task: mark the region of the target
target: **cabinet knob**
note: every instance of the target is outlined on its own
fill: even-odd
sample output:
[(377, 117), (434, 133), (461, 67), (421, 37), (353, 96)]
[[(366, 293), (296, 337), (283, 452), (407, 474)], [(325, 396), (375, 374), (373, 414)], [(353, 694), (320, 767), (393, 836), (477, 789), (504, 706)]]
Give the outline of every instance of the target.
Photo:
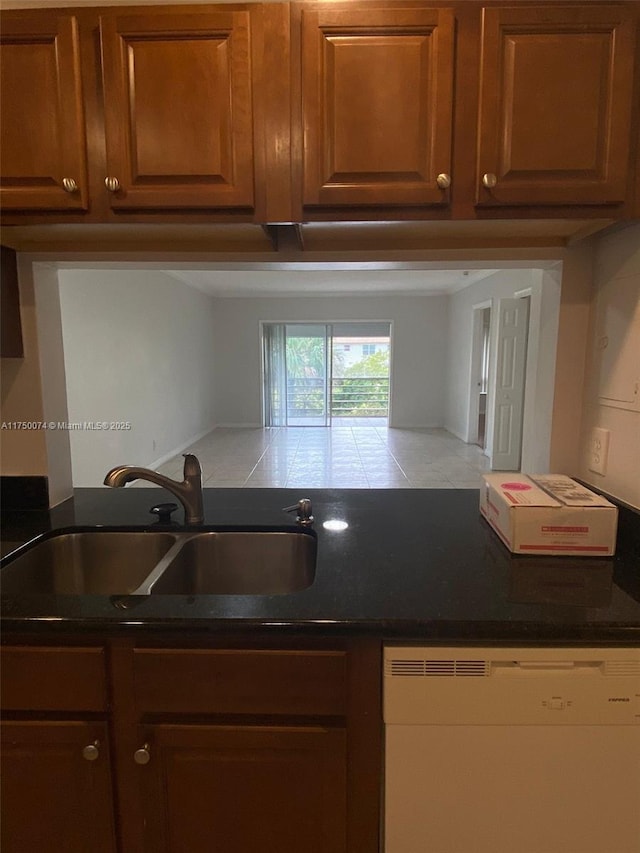
[(65, 191), (69, 193), (74, 193), (78, 191), (78, 185), (76, 181), (72, 178), (64, 177), (62, 180), (62, 185)]
[(495, 174), (491, 173), (485, 173), (482, 178), (482, 183), (485, 188), (490, 189), (496, 186), (497, 182), (497, 178)]
[(104, 182), (106, 187), (108, 191), (114, 193), (119, 190), (121, 185), (119, 181), (116, 177), (109, 176), (106, 177)]
[(82, 755), (85, 760), (90, 761), (94, 761), (98, 759), (99, 755), (99, 748), (100, 744), (98, 739), (91, 744), (85, 746), (82, 751)]
[(149, 763), (151, 757), (150, 752), (149, 744), (145, 743), (142, 747), (136, 750), (134, 754), (134, 762), (140, 765), (145, 765)]
[(436, 179), (437, 186), (442, 189), (447, 189), (451, 184), (451, 175), (444, 173), (439, 173)]

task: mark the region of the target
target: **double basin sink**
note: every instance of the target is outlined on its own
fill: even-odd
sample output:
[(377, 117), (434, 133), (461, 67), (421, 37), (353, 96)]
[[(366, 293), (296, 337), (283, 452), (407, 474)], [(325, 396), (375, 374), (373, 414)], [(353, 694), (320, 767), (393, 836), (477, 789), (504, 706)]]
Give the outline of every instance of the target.
[(0, 592), (10, 595), (271, 595), (292, 593), (305, 589), (313, 583), (315, 575), (317, 541), (314, 533), (306, 530), (276, 529), (246, 529), (167, 532), (143, 530), (100, 530), (61, 532), (38, 540), (6, 558), (0, 571)]

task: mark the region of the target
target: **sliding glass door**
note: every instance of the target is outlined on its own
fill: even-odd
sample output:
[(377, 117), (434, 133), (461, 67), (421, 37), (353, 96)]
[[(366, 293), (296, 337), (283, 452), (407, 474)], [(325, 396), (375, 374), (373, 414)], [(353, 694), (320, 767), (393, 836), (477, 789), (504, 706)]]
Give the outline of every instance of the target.
[(264, 399), (264, 422), (266, 426), (286, 426), (286, 412), (287, 398), (285, 344), (285, 326), (280, 324), (264, 324), (263, 329), (263, 377)]
[(385, 421), (388, 417), (390, 386), (390, 323), (353, 322), (334, 324), (263, 324), (263, 354), (264, 422), (266, 426), (328, 426), (338, 418), (343, 422), (348, 418), (362, 424)]
[(328, 426), (330, 415), (329, 411), (330, 363), (328, 356), (328, 331), (326, 325), (288, 324), (285, 327), (285, 352), (287, 399), (286, 416), (288, 426)]
[(330, 377), (329, 338), (327, 324), (263, 324), (264, 394), (265, 426), (328, 426), (330, 417), (329, 397)]
[(343, 423), (347, 422), (356, 423), (361, 426), (378, 424), (388, 420), (390, 388), (390, 323), (355, 322), (351, 323), (336, 323), (331, 326), (332, 379), (331, 388), (331, 412), (334, 423), (338, 418)]

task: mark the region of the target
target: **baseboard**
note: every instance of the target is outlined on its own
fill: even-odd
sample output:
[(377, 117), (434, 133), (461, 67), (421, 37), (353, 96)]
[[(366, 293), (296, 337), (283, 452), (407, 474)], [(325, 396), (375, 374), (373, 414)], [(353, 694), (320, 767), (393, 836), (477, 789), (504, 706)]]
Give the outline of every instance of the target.
[(429, 424), (404, 424), (390, 423), (388, 428), (393, 429), (447, 429), (441, 423)]
[(212, 427), (200, 432), (168, 453), (150, 463), (149, 468), (156, 469), (159, 467), (208, 434), (213, 431), (214, 427)]
[(468, 440), (466, 435), (464, 435), (447, 425), (442, 428), (451, 434), (465, 443), (465, 444), (470, 443)]
[(258, 423), (218, 423), (215, 428), (218, 429), (223, 428), (227, 429), (231, 428), (246, 429), (244, 428), (258, 429), (262, 428), (262, 424)]

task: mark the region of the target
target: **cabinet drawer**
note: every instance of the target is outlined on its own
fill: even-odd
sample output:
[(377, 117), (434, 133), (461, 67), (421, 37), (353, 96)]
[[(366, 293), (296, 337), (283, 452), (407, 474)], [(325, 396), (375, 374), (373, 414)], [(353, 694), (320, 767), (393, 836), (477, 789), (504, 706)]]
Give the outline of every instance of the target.
[(1, 653), (2, 663), (1, 674), (2, 710), (57, 711), (99, 711), (107, 708), (104, 652), (103, 648), (69, 647), (8, 647), (3, 648)]
[(341, 651), (207, 650), (177, 650), (135, 649), (134, 654), (136, 703), (139, 711), (195, 713), (318, 715), (344, 715), (346, 710), (346, 653)]

